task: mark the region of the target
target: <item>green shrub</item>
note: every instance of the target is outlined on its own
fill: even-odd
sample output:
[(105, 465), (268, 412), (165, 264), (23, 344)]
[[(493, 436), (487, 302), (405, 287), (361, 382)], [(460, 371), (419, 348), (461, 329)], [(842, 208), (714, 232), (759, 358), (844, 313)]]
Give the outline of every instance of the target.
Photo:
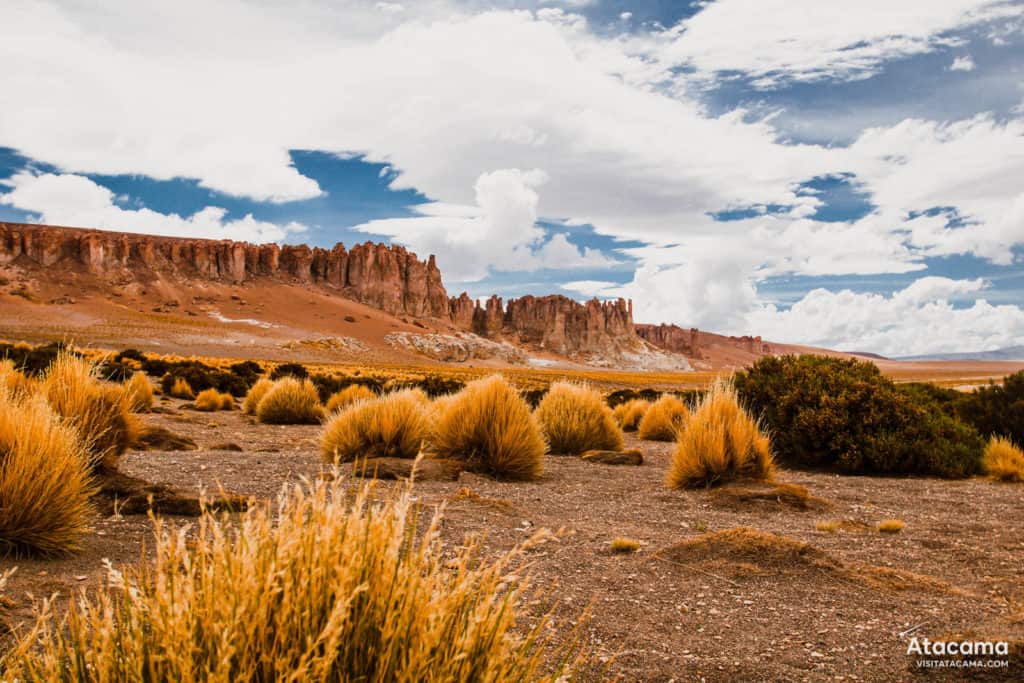
[(957, 415), (985, 436), (995, 435), (1007, 438), (1019, 444), (1024, 443), (1024, 371), (1005, 377), (1001, 384), (993, 384), (962, 395), (956, 406)]
[(308, 371), (303, 365), (295, 363), (286, 363), (278, 365), (274, 368), (270, 375), (270, 380), (276, 380), (289, 376), (298, 379), (306, 379), (309, 375)]
[(922, 474), (961, 478), (979, 472), (983, 442), (975, 429), (943, 412), (942, 406), (919, 390), (903, 391), (882, 375), (874, 363), (809, 355), (760, 358), (749, 370), (737, 372), (734, 383), (743, 403), (762, 416), (770, 431), (778, 462), (794, 467), (831, 469), (854, 474)]
[(643, 400), (653, 404), (659, 397), (660, 393), (653, 389), (646, 388), (641, 390), (629, 389), (621, 389), (610, 392), (606, 397), (606, 403), (612, 408), (625, 403), (636, 400)]
[(326, 403), (330, 397), (351, 386), (362, 386), (378, 394), (383, 393), (384, 381), (374, 377), (364, 377), (356, 375), (321, 374), (317, 373), (310, 376), (309, 378), (316, 388), (322, 402)]

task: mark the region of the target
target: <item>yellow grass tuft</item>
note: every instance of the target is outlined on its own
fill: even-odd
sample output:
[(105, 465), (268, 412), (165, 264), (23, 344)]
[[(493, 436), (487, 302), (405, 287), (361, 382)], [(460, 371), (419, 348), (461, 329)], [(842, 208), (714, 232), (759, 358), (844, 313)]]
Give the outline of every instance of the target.
[(90, 473), (91, 460), (73, 427), (54, 414), (42, 396), (15, 398), (0, 386), (0, 555), (31, 553), (53, 555), (76, 549), (80, 535), (87, 530), (91, 515), (89, 500), (94, 491)]
[(134, 372), (130, 379), (125, 382), (124, 387), (128, 402), (132, 411), (137, 413), (150, 411), (154, 404), (154, 391), (152, 385), (144, 372)]
[(637, 430), (639, 438), (644, 440), (667, 441), (675, 440), (678, 431), (689, 417), (689, 411), (684, 403), (677, 397), (670, 394), (664, 394), (645, 411), (638, 424)]
[(729, 384), (718, 382), (713, 385), (679, 432), (666, 481), (670, 488), (687, 488), (718, 485), (731, 480), (767, 480), (771, 478), (774, 468), (769, 439), (760, 426), (740, 405), (734, 388)]
[(193, 406), (198, 410), (208, 412), (223, 410), (232, 410), (234, 407), (234, 400), (230, 393), (223, 393), (213, 388), (202, 391), (197, 395)]
[(121, 386), (104, 384), (97, 377), (95, 364), (66, 352), (60, 352), (48, 369), (41, 384), (41, 391), (54, 411), (75, 427), (93, 459), (93, 466), (102, 470), (115, 470), (120, 457), (135, 441), (141, 428), (137, 418), (133, 415), (129, 399)]
[(323, 410), (319, 402), (319, 395), (314, 385), (308, 380), (299, 380), (293, 377), (287, 376), (276, 381), (259, 402), (256, 411), (257, 420), (269, 424), (317, 424), (323, 419)]
[(242, 410), (246, 414), (255, 415), (260, 401), (275, 384), (272, 380), (265, 378), (261, 378), (251, 386), (243, 400)]
[(190, 400), (194, 399), (195, 393), (188, 381), (180, 377), (176, 377), (169, 392), (171, 396), (176, 398)]
[(376, 398), (377, 394), (371, 389), (363, 385), (353, 384), (333, 394), (328, 400), (326, 406), (326, 412), (332, 413), (360, 400), (371, 400)]
[(578, 454), (588, 450), (621, 450), (623, 446), (623, 436), (601, 394), (587, 385), (556, 381), (551, 387), (536, 409), (535, 414), (548, 443), (550, 452), (561, 454)]
[(985, 449), (982, 460), (983, 469), (988, 476), (996, 480), (1008, 482), (1024, 482), (1024, 452), (1009, 439), (997, 436), (992, 436)]
[(432, 441), (433, 452), (438, 457), (464, 460), (468, 468), (501, 477), (520, 480), (536, 479), (542, 472), (546, 445), (537, 421), (518, 391), (501, 376), (496, 375), (471, 382), (455, 396), (434, 401), (440, 404)]
[(360, 401), (351, 405), (332, 417), (324, 429), (321, 439), (321, 456), (327, 461), (349, 462), (360, 458), (383, 457), (416, 458), (430, 432), (430, 424), (426, 408), (413, 390), (403, 390), (369, 401)]
[(816, 529), (819, 531), (829, 533), (836, 533), (840, 528), (840, 522), (836, 520), (829, 520), (825, 521), (819, 521), (816, 525)]
[(888, 533), (893, 534), (901, 532), (905, 525), (903, 521), (896, 519), (888, 519), (880, 522), (877, 527), (878, 531), (882, 533)]
[(639, 423), (651, 405), (649, 401), (642, 399), (632, 399), (616, 406), (613, 412), (613, 416), (622, 430), (628, 432), (633, 431), (637, 431)]
[(210, 683), (270, 681), (351, 681), (413, 683), (420, 681), (565, 681), (586, 664), (576, 651), (552, 647), (551, 622), (545, 615), (530, 624), (521, 612), (537, 595), (514, 570), (522, 558), (522, 546), (493, 560), (483, 560), (479, 542), (451, 550), (442, 543), (438, 515), (423, 533), (416, 533), (416, 506), (408, 489), (375, 501), (370, 483), (357, 490), (352, 503), (348, 484), (338, 479), (285, 490), (274, 509), (256, 505), (236, 520), (204, 514), (191, 535), (167, 528), (157, 520), (152, 566), (112, 572), (112, 585), (69, 601), (66, 620), (55, 619), (56, 605), (48, 603), (33, 628), (20, 639), (6, 658), (6, 676), (22, 681), (203, 681)]
[(0, 389), (6, 389), (13, 397), (23, 397), (31, 395), (35, 391), (37, 383), (16, 368), (12, 360), (6, 359), (0, 361)]
[(632, 553), (637, 551), (640, 549), (641, 545), (640, 541), (634, 539), (622, 537), (615, 537), (610, 543), (610, 549), (615, 553)]

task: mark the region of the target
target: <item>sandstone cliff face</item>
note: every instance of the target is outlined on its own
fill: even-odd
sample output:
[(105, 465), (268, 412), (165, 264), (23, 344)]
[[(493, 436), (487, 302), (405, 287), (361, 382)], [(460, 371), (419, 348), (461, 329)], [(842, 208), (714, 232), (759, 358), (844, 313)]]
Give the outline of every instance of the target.
[(713, 345), (730, 346), (755, 355), (765, 355), (773, 352), (770, 344), (764, 342), (760, 336), (726, 336), (705, 332), (695, 328), (684, 329), (674, 325), (662, 324), (658, 325), (644, 324), (636, 324), (634, 327), (637, 335), (644, 340), (661, 349), (699, 359), (704, 357), (704, 350)]
[(540, 297), (529, 296), (509, 300), (505, 306), (500, 297), (492, 296), (484, 304), (474, 303), (464, 292), (460, 297), (449, 299), (449, 308), (452, 322), (456, 327), (489, 339), (502, 339), (569, 356), (584, 354), (615, 354), (638, 348), (641, 343), (634, 332), (632, 318), (632, 304), (622, 299), (610, 302), (601, 302), (596, 299), (583, 304), (562, 295), (552, 295)]
[(72, 228), (0, 223), (0, 266), (19, 263), (47, 267), (64, 262), (79, 264), (95, 275), (111, 275), (124, 271), (240, 283), (259, 277), (289, 278), (335, 288), (344, 296), (395, 315), (449, 319), (449, 301), (433, 256), (425, 263), (402, 247), (371, 243), (357, 244), (348, 249), (339, 243), (329, 250), (316, 247), (250, 243), (152, 236)]

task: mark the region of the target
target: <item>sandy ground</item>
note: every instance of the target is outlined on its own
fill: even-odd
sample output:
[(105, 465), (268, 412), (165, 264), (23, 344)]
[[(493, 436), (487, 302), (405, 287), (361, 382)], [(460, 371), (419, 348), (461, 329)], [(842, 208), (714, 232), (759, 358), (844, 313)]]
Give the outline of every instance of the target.
[[(670, 452), (669, 444), (638, 442), (630, 436), (628, 445), (641, 448), (646, 461), (639, 467), (596, 465), (568, 457), (549, 457), (543, 478), (533, 483), (509, 483), (465, 473), (459, 482), (418, 482), (415, 493), (427, 508), (447, 501), (443, 534), (455, 546), (469, 534), (484, 534), (486, 554), (504, 551), (544, 527), (558, 537), (527, 552), (535, 586), (552, 586), (559, 602), (553, 628), (568, 630), (589, 605), (591, 615), (583, 636), (599, 658), (614, 658), (606, 674), (632, 681), (730, 681), (919, 680), (899, 632), (920, 624), (917, 634), (934, 639), (949, 633), (971, 631), (989, 637), (1024, 639), (1024, 487), (976, 479), (963, 481), (851, 477), (784, 471), (779, 479), (802, 485), (832, 505), (805, 511), (778, 503), (724, 501), (705, 491), (667, 491), (662, 483)], [(145, 421), (194, 438), (201, 450), (181, 452), (132, 451), (122, 460), (122, 471), (154, 483), (271, 497), (284, 485), (322, 472), (316, 449), (319, 426), (260, 426), (238, 412), (196, 413), (175, 400), (165, 400), (168, 413), (148, 415)], [(144, 515), (101, 517), (78, 554), (59, 560), (4, 560), (0, 567), (19, 566), (8, 587), (13, 622), (28, 620), (33, 600), (98, 584), (106, 558), (116, 565), (138, 561), (152, 524)], [(740, 526), (793, 538), (811, 547), (736, 549), (716, 535), (699, 547), (679, 548), (677, 544)], [(625, 555), (611, 553), (609, 541), (618, 535), (640, 540), (641, 551)], [(904, 520), (906, 529), (895, 535), (880, 534), (873, 527), (888, 517)], [(816, 530), (817, 521), (847, 520), (852, 530), (830, 533)], [(989, 680), (1024, 680), (1022, 665), (1015, 663)], [(484, 499), (451, 499), (465, 486)], [(209, 450), (228, 441), (244, 451)]]

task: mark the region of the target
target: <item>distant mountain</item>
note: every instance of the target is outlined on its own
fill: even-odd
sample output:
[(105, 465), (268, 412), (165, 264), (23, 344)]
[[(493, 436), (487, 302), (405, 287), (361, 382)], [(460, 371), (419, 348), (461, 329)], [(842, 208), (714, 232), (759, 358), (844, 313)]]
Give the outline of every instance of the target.
[(930, 360), (953, 361), (1017, 361), (1024, 360), (1024, 344), (987, 351), (931, 354), (900, 357), (896, 360)]

